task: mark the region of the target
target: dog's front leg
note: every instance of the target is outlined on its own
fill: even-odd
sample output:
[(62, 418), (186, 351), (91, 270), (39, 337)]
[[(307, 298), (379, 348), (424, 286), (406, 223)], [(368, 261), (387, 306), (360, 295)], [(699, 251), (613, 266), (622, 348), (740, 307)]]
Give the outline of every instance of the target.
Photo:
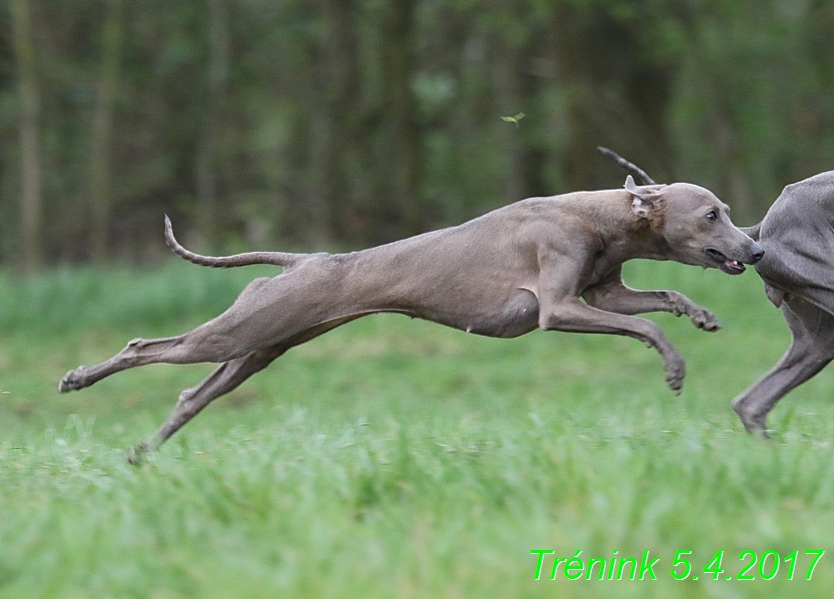
[(675, 391), (680, 391), (685, 375), (685, 362), (657, 325), (645, 319), (601, 310), (585, 304), (576, 299), (549, 303), (540, 306), (540, 327), (545, 330), (555, 330), (569, 332), (613, 334), (633, 337), (642, 341), (649, 347), (655, 347), (664, 359), (664, 368), (667, 384)]
[(654, 312), (668, 312), (678, 316), (683, 314), (688, 315), (695, 326), (706, 331), (716, 331), (720, 329), (720, 325), (713, 313), (694, 302), (682, 293), (664, 290), (642, 291), (629, 288), (620, 280), (615, 280), (588, 289), (583, 292), (582, 296), (588, 304), (599, 309), (620, 314), (630, 315)]

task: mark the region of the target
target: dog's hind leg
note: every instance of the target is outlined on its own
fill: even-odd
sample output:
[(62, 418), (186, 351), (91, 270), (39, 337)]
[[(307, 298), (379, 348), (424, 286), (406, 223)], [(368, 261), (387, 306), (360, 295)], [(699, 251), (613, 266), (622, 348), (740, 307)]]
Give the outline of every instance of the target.
[(263, 369), (286, 351), (287, 347), (283, 345), (253, 352), (246, 356), (224, 363), (198, 385), (182, 392), (173, 411), (151, 440), (137, 444), (129, 453), (128, 461), (134, 464), (140, 463), (143, 454), (156, 449), (216, 398), (230, 392), (251, 376)]
[(778, 363), (761, 379), (734, 400), (732, 405), (748, 432), (767, 438), (766, 417), (773, 407), (783, 396), (815, 375), (834, 358), (834, 316), (798, 298), (788, 296), (782, 304), (782, 309), (793, 336), (792, 344)]
[(236, 329), (242, 319), (241, 313), (246, 311), (251, 300), (269, 279), (264, 278), (255, 280), (247, 286), (233, 305), (222, 314), (187, 333), (174, 337), (154, 339), (134, 339), (120, 352), (106, 361), (91, 367), (81, 366), (65, 375), (59, 385), (59, 392), (67, 392), (87, 387), (112, 374), (131, 368), (155, 363), (188, 364), (205, 362), (222, 363), (247, 355), (258, 348), (271, 345), (263, 328), (252, 327), (248, 335), (241, 335)]
[(175, 337), (148, 340), (140, 339), (134, 339), (119, 353), (107, 360), (97, 365), (90, 367), (81, 366), (65, 375), (59, 383), (59, 391), (63, 393), (84, 388), (114, 373), (130, 368), (158, 362), (186, 363), (198, 361), (184, 359), (185, 356), (177, 357), (177, 349), (183, 342), (186, 335)]

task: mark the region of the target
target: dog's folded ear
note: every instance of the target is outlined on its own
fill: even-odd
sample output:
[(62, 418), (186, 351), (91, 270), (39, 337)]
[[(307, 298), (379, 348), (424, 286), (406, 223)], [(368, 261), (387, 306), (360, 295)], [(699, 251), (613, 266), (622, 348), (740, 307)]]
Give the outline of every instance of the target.
[(624, 187), (633, 197), (632, 206), (632, 210), (634, 214), (641, 218), (650, 218), (652, 212), (656, 212), (662, 207), (664, 199), (663, 194), (666, 185), (657, 185), (637, 186), (630, 174), (626, 179)]

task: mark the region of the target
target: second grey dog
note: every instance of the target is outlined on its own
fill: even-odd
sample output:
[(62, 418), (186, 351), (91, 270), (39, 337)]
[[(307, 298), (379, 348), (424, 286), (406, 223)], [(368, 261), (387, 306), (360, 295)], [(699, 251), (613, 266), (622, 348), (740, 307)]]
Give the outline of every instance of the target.
[(709, 331), (719, 328), (713, 314), (675, 291), (636, 291), (623, 285), (620, 266), (629, 259), (671, 260), (735, 274), (745, 271), (742, 263), (756, 263), (764, 253), (760, 246), (731, 223), (726, 205), (704, 188), (689, 184), (637, 186), (629, 175), (624, 189), (572, 193), (546, 198), (531, 198), (506, 206), (460, 225), (349, 254), (294, 254), (278, 252), (257, 252), (217, 258), (196, 255), (177, 244), (166, 216), (166, 239), (175, 253), (198, 264), (224, 268), (263, 263), (285, 267), (279, 277), (255, 279), (225, 313), (185, 334), (171, 338), (131, 341), (123, 351), (99, 365), (70, 371), (59, 383), (61, 393), (83, 388), (123, 369), (154, 363), (221, 362), (220, 367), (194, 388), (184, 391), (168, 419), (150, 442), (137, 445), (129, 458), (136, 462), (144, 451), (157, 447), (217, 397), (229, 392), (289, 349), (359, 317), (380, 312), (394, 312), (428, 320), (472, 333), (494, 337), (515, 337), (537, 329), (632, 336), (657, 349), (664, 360), (666, 380), (673, 391), (682, 388), (684, 361), (656, 324), (633, 314), (661, 311), (688, 315), (695, 325)]
[(781, 359), (766, 375), (733, 401), (733, 407), (749, 432), (767, 436), (766, 417), (777, 402), (786, 394), (815, 375), (834, 358), (834, 171), (828, 171), (787, 186), (767, 212), (762, 222), (745, 230), (766, 249), (766, 256), (755, 267), (763, 280), (768, 299), (782, 310), (793, 337), (791, 345)]

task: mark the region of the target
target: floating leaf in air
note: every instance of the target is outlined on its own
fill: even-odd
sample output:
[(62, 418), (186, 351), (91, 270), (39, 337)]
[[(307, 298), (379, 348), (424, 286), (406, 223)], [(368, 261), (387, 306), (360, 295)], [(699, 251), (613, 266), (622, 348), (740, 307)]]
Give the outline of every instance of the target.
[(525, 113), (521, 112), (514, 116), (503, 116), (499, 117), (504, 121), (514, 123), (517, 128), (519, 128), (519, 121), (525, 117)]

